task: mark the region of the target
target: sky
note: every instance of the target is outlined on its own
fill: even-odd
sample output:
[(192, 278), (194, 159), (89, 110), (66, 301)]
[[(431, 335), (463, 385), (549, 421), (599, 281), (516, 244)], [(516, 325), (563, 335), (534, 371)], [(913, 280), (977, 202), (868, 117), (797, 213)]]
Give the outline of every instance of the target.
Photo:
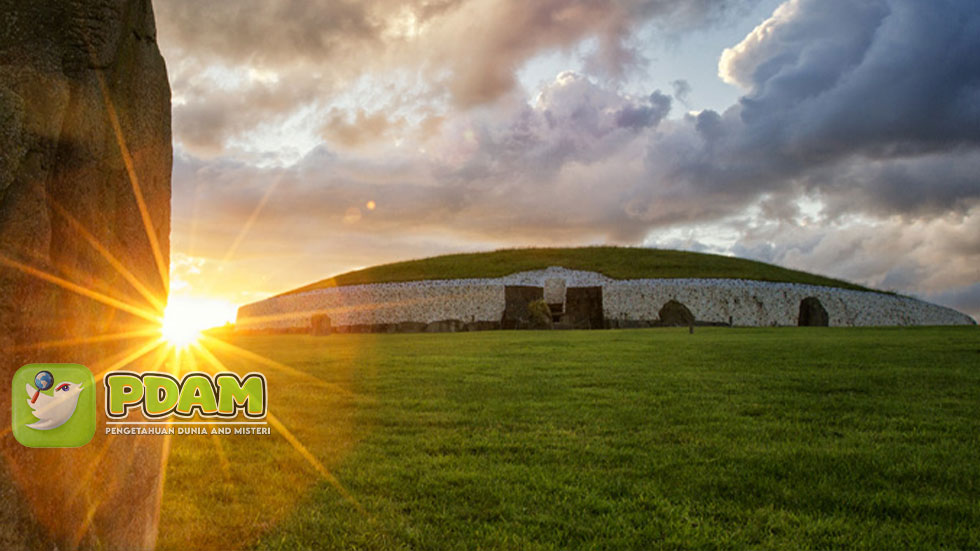
[(155, 3), (159, 45), (167, 62), (173, 97), (173, 181), (172, 296), (211, 300), (232, 319), (234, 307), (346, 271), (375, 264), (447, 253), (521, 246), (634, 245), (708, 252), (751, 258), (923, 298), (980, 317), (980, 55), (980, 4), (974, 0), (585, 0), (378, 0), (367, 2), (292, 0), (166, 0)]

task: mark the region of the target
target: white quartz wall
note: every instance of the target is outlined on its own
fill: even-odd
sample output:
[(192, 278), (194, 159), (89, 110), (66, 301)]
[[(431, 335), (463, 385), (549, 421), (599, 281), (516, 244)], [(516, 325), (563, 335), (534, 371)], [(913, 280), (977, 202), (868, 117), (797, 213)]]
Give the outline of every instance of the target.
[(831, 326), (974, 324), (972, 318), (951, 309), (910, 298), (872, 292), (853, 291), (819, 286), (724, 279), (656, 279), (614, 280), (597, 273), (553, 267), (490, 279), (441, 280), (334, 287), (271, 298), (239, 308), (238, 327), (243, 329), (276, 330), (310, 328), (312, 316), (319, 313), (329, 315), (333, 326), (405, 322), (430, 322), (449, 319), (465, 321), (500, 321), (504, 308), (504, 285), (531, 285), (544, 287), (548, 279), (563, 278), (567, 287), (602, 286), (605, 317), (610, 319), (655, 320), (662, 305), (672, 299), (685, 303), (698, 321), (723, 322), (749, 326), (796, 325), (800, 301), (809, 296), (817, 297), (828, 312)]
[(504, 287), (499, 284), (474, 283), (475, 280), (449, 280), (335, 287), (271, 298), (241, 307), (238, 313), (237, 328), (254, 330), (310, 328), (313, 315), (326, 313), (333, 326), (390, 323), (406, 321), (425, 322), (453, 319), (467, 321), (500, 320), (504, 305)]
[(816, 297), (827, 311), (831, 326), (955, 325), (974, 323), (971, 318), (954, 310), (915, 299), (887, 294), (799, 284), (720, 279), (644, 279), (613, 282), (605, 285), (603, 291), (603, 304), (605, 316), (612, 319), (657, 319), (659, 310), (666, 301), (673, 299), (686, 305), (698, 321), (722, 322), (746, 326), (796, 325), (800, 302), (807, 297)]

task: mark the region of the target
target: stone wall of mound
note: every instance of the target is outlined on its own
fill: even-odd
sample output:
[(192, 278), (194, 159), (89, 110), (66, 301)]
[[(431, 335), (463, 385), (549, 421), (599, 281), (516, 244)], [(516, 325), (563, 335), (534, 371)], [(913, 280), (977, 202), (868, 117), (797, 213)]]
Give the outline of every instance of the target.
[(437, 281), (348, 286), (324, 289), (272, 298), (242, 307), (238, 313), (237, 328), (247, 330), (304, 330), (310, 327), (313, 315), (327, 315), (332, 327), (392, 324), (403, 322), (430, 323), (445, 320), (459, 320), (464, 322), (487, 321), (500, 321), (504, 306), (504, 285), (481, 283), (478, 280)]
[(409, 322), (429, 324), (447, 320), (459, 320), (464, 324), (499, 323), (505, 309), (505, 285), (543, 286), (550, 280), (563, 279), (567, 288), (601, 287), (603, 312), (609, 326), (630, 326), (634, 322), (655, 322), (661, 307), (672, 299), (687, 306), (699, 322), (753, 326), (796, 326), (801, 302), (808, 297), (816, 297), (829, 314), (829, 326), (948, 325), (974, 324), (970, 317), (951, 309), (910, 298), (873, 292), (853, 291), (819, 286), (724, 279), (659, 279), (613, 280), (600, 274), (554, 267), (490, 279), (443, 280), (336, 287), (280, 296), (244, 306), (239, 310), (237, 328), (246, 331), (310, 331), (313, 316), (328, 316), (332, 327), (387, 328), (394, 324)]
[(618, 281), (604, 285), (604, 309), (608, 320), (656, 320), (659, 309), (669, 300), (676, 300), (686, 305), (699, 322), (731, 323), (737, 326), (797, 326), (800, 304), (807, 297), (816, 297), (829, 314), (829, 326), (898, 326), (921, 325), (961, 325), (974, 323), (971, 318), (955, 310), (911, 298), (881, 293), (849, 290), (819, 286), (739, 280), (709, 279), (640, 280)]

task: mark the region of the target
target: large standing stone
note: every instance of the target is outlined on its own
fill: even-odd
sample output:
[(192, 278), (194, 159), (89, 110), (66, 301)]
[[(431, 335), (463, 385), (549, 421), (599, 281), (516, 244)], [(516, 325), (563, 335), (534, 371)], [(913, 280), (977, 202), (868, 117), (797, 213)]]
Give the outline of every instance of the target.
[[(152, 317), (165, 303), (169, 262), (171, 144), (170, 125), (170, 91), (164, 61), (158, 49), (150, 0), (0, 0), (0, 350), (2, 380), (9, 381), (13, 370), (28, 362), (78, 362), (99, 373), (113, 354), (141, 344), (133, 340), (116, 340), (62, 347), (34, 346), (40, 342), (66, 338), (80, 339), (150, 327), (155, 323), (53, 283), (51, 276), (137, 308)], [(72, 547), (78, 544), (133, 548), (153, 545), (162, 438), (107, 439), (103, 434), (79, 449), (36, 450), (23, 447), (8, 435), (0, 439), (0, 493), (17, 499), (0, 499), (0, 541), (11, 546)], [(23, 531), (16, 516), (26, 514), (44, 527), (16, 540)], [(10, 392), (1, 392), (0, 409), (10, 412)]]

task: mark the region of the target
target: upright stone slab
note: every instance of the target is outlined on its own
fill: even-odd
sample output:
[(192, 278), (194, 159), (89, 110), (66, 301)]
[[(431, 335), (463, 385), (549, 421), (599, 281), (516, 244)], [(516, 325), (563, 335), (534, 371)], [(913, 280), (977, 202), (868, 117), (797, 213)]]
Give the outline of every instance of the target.
[(602, 287), (598, 286), (591, 287), (569, 287), (566, 292), (566, 309), (565, 318), (573, 328), (584, 329), (601, 329), (605, 327), (604, 316)]
[(556, 305), (561, 306), (559, 311), (563, 311), (566, 297), (566, 280), (562, 278), (550, 278), (545, 280), (543, 292), (545, 302), (551, 306)]
[[(80, 339), (146, 328), (154, 323), (76, 292), (83, 288), (155, 315), (165, 303), (169, 263), (171, 144), (169, 86), (164, 61), (158, 49), (150, 0), (0, 0), (0, 350), (0, 373), (6, 382), (21, 364), (33, 362), (78, 362), (98, 373), (115, 353), (141, 344), (133, 340), (115, 340), (64, 347), (36, 346), (39, 342), (70, 338)], [(90, 444), (76, 449), (36, 450), (24, 447), (8, 436), (0, 441), (0, 541), (7, 547), (31, 546), (69, 548), (96, 544), (110, 548), (135, 548), (153, 545), (162, 438), (109, 440), (99, 434)], [(28, 515), (43, 528), (24, 534), (18, 515)], [(0, 392), (0, 409), (10, 412), (10, 392)], [(138, 279), (142, 292), (127, 279)]]
[(506, 329), (523, 329), (528, 327), (530, 322), (530, 312), (527, 307), (530, 303), (544, 298), (543, 288), (534, 286), (512, 285), (504, 286), (505, 306), (501, 321), (501, 328)]

